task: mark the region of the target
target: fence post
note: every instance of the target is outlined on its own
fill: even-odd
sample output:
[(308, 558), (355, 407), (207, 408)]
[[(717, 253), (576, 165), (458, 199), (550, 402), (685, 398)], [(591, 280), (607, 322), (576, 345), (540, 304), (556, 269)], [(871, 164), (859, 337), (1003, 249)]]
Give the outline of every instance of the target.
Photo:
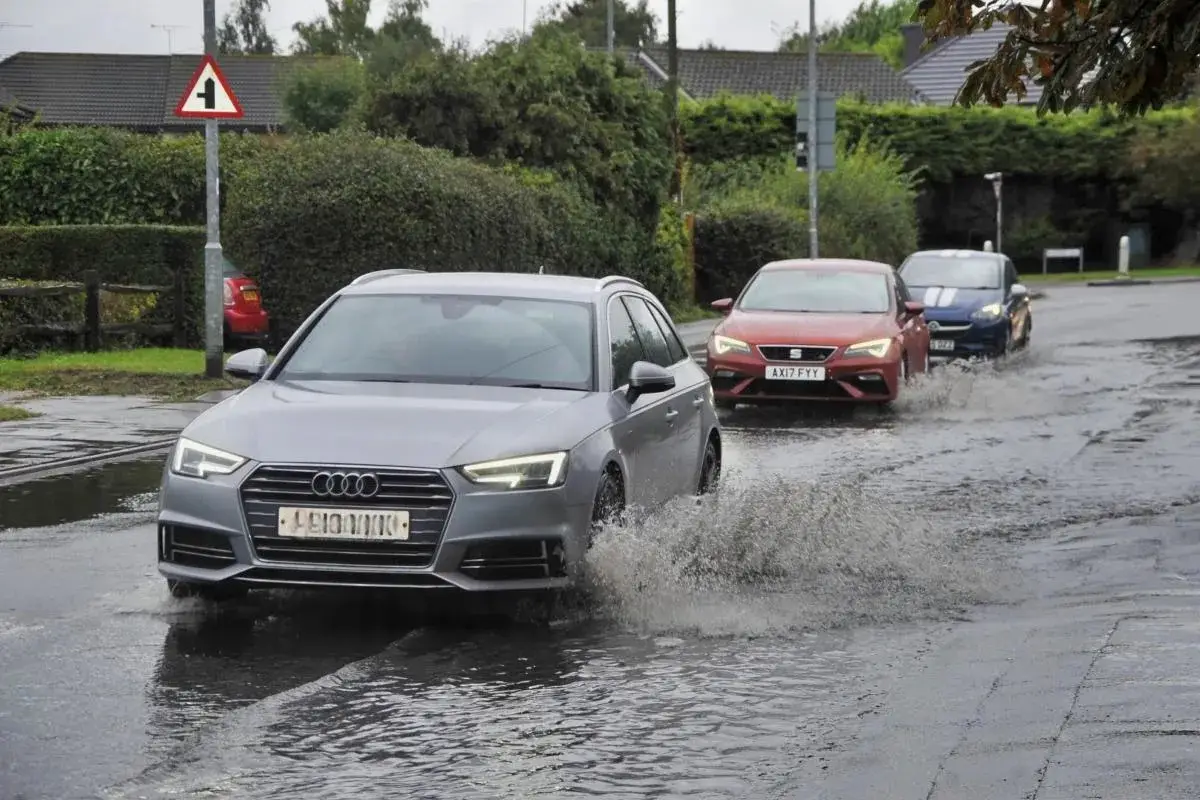
[(173, 345), (177, 348), (183, 348), (187, 346), (186, 322), (185, 269), (178, 267), (174, 270), (173, 303)]
[(83, 272), (83, 279), (85, 294), (85, 349), (89, 352), (97, 352), (101, 346), (100, 280), (98, 271), (93, 270)]

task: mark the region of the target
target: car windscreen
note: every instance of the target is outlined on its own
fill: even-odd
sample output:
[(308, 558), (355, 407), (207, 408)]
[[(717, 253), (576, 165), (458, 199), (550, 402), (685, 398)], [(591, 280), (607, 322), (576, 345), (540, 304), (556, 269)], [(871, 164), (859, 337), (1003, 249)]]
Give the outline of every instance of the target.
[(593, 388), (593, 317), (590, 305), (570, 302), (487, 296), (398, 294), (390, 295), (343, 295), (333, 302), (310, 329), (276, 375), (277, 380), (336, 380), (539, 387), (587, 391)]
[(900, 275), (909, 287), (940, 287), (966, 289), (1000, 289), (1001, 271), (998, 259), (985, 257), (975, 258), (967, 258), (936, 256), (914, 257), (901, 266)]
[(774, 311), (836, 313), (887, 313), (891, 308), (891, 293), (886, 277), (877, 273), (850, 271), (798, 269), (765, 271), (753, 279), (739, 300), (738, 308), (749, 311)]

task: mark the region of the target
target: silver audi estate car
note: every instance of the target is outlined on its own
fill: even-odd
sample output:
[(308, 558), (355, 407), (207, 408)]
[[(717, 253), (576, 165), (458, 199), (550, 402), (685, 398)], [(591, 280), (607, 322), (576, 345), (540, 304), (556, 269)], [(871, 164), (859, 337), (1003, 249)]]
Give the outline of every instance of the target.
[(182, 433), (164, 468), (158, 516), (158, 563), (173, 595), (219, 599), (251, 588), (332, 586), (534, 592), (569, 586), (599, 524), (628, 509), (654, 507), (674, 497), (711, 491), (719, 478), (722, 445), (709, 378), (689, 354), (663, 306), (635, 280), (616, 276), (598, 279), (533, 274), (455, 273), (386, 270), (362, 276), (327, 299), (297, 330), (272, 362), (262, 348), (238, 352), (225, 364), (227, 373), (253, 383), (200, 415)]

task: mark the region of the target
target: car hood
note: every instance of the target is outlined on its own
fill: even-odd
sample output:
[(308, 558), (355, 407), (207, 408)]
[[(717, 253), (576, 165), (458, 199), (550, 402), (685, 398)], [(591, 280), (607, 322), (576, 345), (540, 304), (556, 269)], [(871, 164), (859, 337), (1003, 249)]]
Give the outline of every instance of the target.
[(925, 305), (927, 318), (935, 318), (967, 316), (988, 304), (1002, 301), (1002, 292), (998, 289), (968, 289), (934, 286), (909, 286), (909, 294), (912, 299)]
[(583, 392), (473, 386), (339, 382), (289, 382), (261, 381), (204, 412), (185, 429), (182, 436), (261, 462), (430, 467), (453, 466), (501, 457), (567, 449), (593, 431), (580, 432), (560, 418), (579, 404), (598, 399), (602, 407), (606, 396)]
[(895, 324), (890, 314), (852, 314), (769, 312), (748, 312), (735, 310), (715, 329), (714, 333), (745, 341), (751, 344), (796, 344), (842, 346), (872, 339), (891, 337), (895, 332)]

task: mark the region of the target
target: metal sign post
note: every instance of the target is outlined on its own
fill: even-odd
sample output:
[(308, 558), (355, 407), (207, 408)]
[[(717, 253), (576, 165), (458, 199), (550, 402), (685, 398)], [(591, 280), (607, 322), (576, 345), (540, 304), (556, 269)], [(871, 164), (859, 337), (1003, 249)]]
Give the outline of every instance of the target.
[(218, 120), (224, 118), (242, 118), (244, 111), (214, 59), (216, 52), (215, 0), (204, 0), (205, 56), (175, 108), (175, 115), (182, 118), (205, 119), (206, 189), (206, 243), (204, 251), (205, 286), (205, 374), (211, 378), (221, 377), (223, 369), (223, 286), (222, 253), (220, 241), (219, 172), (219, 141)]
[[(816, 0), (809, 0), (808, 77), (808, 97), (815, 100), (809, 103), (807, 125), (808, 141), (813, 149), (817, 149), (820, 142), (817, 129), (818, 111), (818, 75), (816, 7)], [(810, 259), (818, 259), (818, 226), (819, 204), (818, 195), (819, 165), (809, 170)]]

